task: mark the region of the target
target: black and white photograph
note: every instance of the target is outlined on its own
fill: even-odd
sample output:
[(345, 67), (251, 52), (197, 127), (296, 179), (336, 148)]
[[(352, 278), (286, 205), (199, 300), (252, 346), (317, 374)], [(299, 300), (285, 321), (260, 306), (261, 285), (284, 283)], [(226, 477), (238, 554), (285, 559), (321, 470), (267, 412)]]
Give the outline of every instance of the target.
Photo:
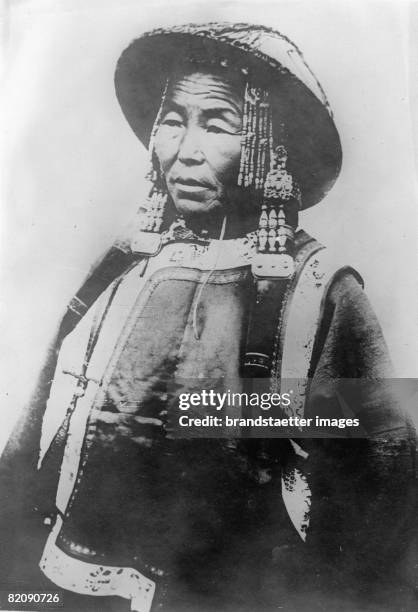
[(260, 1), (8, 0), (2, 7), (3, 70), (1, 240), (0, 581), (0, 611), (94, 612), (412, 612), (418, 609), (418, 497), (416, 431), (418, 427), (418, 2), (384, 1)]

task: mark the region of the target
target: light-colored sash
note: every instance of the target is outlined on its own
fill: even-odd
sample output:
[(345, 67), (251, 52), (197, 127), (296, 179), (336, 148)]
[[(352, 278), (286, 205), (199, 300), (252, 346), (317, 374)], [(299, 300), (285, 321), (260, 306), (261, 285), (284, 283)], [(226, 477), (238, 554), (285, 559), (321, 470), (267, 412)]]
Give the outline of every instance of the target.
[[(321, 249), (310, 256), (305, 263), (293, 292), (289, 299), (287, 314), (284, 318), (284, 334), (280, 380), (281, 393), (291, 392), (292, 402), (286, 409), (287, 415), (304, 418), (308, 380), (314, 344), (318, 329), (322, 319), (324, 305), (330, 285), (338, 274), (350, 271), (358, 277), (357, 273), (340, 263), (334, 254), (325, 249)], [(311, 493), (307, 479), (304, 473), (304, 462), (308, 456), (298, 444), (290, 440), (295, 453), (283, 470), (282, 481), (282, 496), (290, 518), (301, 538), (305, 541), (309, 522), (309, 515), (311, 503)]]

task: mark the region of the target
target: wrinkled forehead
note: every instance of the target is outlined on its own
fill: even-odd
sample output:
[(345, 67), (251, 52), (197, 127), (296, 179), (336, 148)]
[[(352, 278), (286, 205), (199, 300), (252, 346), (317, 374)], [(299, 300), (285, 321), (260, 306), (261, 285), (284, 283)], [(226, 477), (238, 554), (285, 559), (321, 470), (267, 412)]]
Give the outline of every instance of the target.
[(238, 113), (242, 113), (246, 81), (243, 75), (233, 70), (220, 69), (212, 66), (200, 66), (189, 65), (176, 69), (169, 78), (165, 101), (165, 106), (173, 103), (180, 106), (186, 106), (195, 104), (203, 107), (220, 104), (230, 106)]

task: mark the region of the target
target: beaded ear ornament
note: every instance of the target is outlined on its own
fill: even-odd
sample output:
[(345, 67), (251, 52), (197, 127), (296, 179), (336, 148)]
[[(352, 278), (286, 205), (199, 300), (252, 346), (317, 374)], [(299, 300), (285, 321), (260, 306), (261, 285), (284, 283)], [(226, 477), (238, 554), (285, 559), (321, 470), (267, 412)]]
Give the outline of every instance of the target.
[(144, 204), (138, 209), (132, 233), (131, 246), (132, 251), (151, 255), (157, 253), (161, 247), (161, 231), (164, 219), (168, 197), (166, 186), (155, 151), (155, 136), (160, 126), (165, 101), (169, 84), (169, 79), (167, 79), (162, 95), (161, 102), (151, 132), (148, 150), (149, 158), (149, 168), (145, 177), (151, 184), (149, 192)]
[(272, 111), (269, 101), (269, 94), (266, 90), (252, 86), (248, 79), (246, 86), (243, 115), (243, 133), (238, 184), (244, 187), (253, 187), (254, 197), (261, 209), (257, 233), (257, 254), (252, 265), (253, 274), (258, 278), (283, 277), (288, 278), (294, 271), (293, 251), (294, 231), (297, 225), (297, 212), (300, 207), (300, 191), (292, 176), (286, 169), (287, 153), (283, 145), (274, 148)]
[(286, 169), (287, 153), (283, 146), (278, 146), (274, 151), (271, 160), (271, 167), (264, 184), (264, 191), (257, 235), (257, 254), (252, 265), (253, 274), (258, 278), (273, 278), (277, 277), (288, 278), (294, 273), (294, 262), (293, 255), (295, 232), (297, 224), (298, 212), (300, 208), (301, 196), (299, 188), (292, 176)]
[[(253, 274), (258, 278), (287, 277), (293, 275), (294, 265), (292, 254), (295, 228), (297, 224), (297, 211), (300, 205), (300, 190), (290, 173), (286, 170), (287, 152), (283, 146), (274, 147), (272, 114), (268, 91), (252, 84), (247, 67), (239, 69), (246, 80), (244, 99), (240, 164), (238, 179), (238, 185), (244, 188), (252, 189), (252, 196), (260, 210), (260, 216), (257, 230), (257, 252), (252, 265)], [(147, 176), (152, 184), (144, 206), (140, 208), (131, 247), (133, 251), (152, 254), (158, 251), (161, 246), (161, 234), (164, 224), (168, 197), (165, 183), (154, 148), (155, 135), (159, 129), (164, 105), (169, 85), (167, 78), (159, 109), (151, 133), (149, 148), (150, 169)], [(229, 68), (228, 59), (211, 60), (218, 68)], [(202, 58), (192, 58), (190, 64), (210, 63)]]

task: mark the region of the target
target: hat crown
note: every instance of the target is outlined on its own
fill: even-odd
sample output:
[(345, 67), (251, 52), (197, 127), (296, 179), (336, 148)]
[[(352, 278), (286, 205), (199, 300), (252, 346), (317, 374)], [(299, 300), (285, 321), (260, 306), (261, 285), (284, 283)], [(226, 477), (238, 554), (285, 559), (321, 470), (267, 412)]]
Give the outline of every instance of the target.
[(144, 38), (148, 37), (174, 35), (191, 35), (233, 46), (262, 60), (270, 65), (274, 69), (292, 74), (300, 80), (316, 97), (327, 109), (332, 117), (332, 113), (325, 92), (306, 62), (302, 53), (292, 41), (280, 32), (266, 26), (244, 23), (211, 22), (203, 24), (192, 23), (174, 26), (157, 28), (143, 34)]

